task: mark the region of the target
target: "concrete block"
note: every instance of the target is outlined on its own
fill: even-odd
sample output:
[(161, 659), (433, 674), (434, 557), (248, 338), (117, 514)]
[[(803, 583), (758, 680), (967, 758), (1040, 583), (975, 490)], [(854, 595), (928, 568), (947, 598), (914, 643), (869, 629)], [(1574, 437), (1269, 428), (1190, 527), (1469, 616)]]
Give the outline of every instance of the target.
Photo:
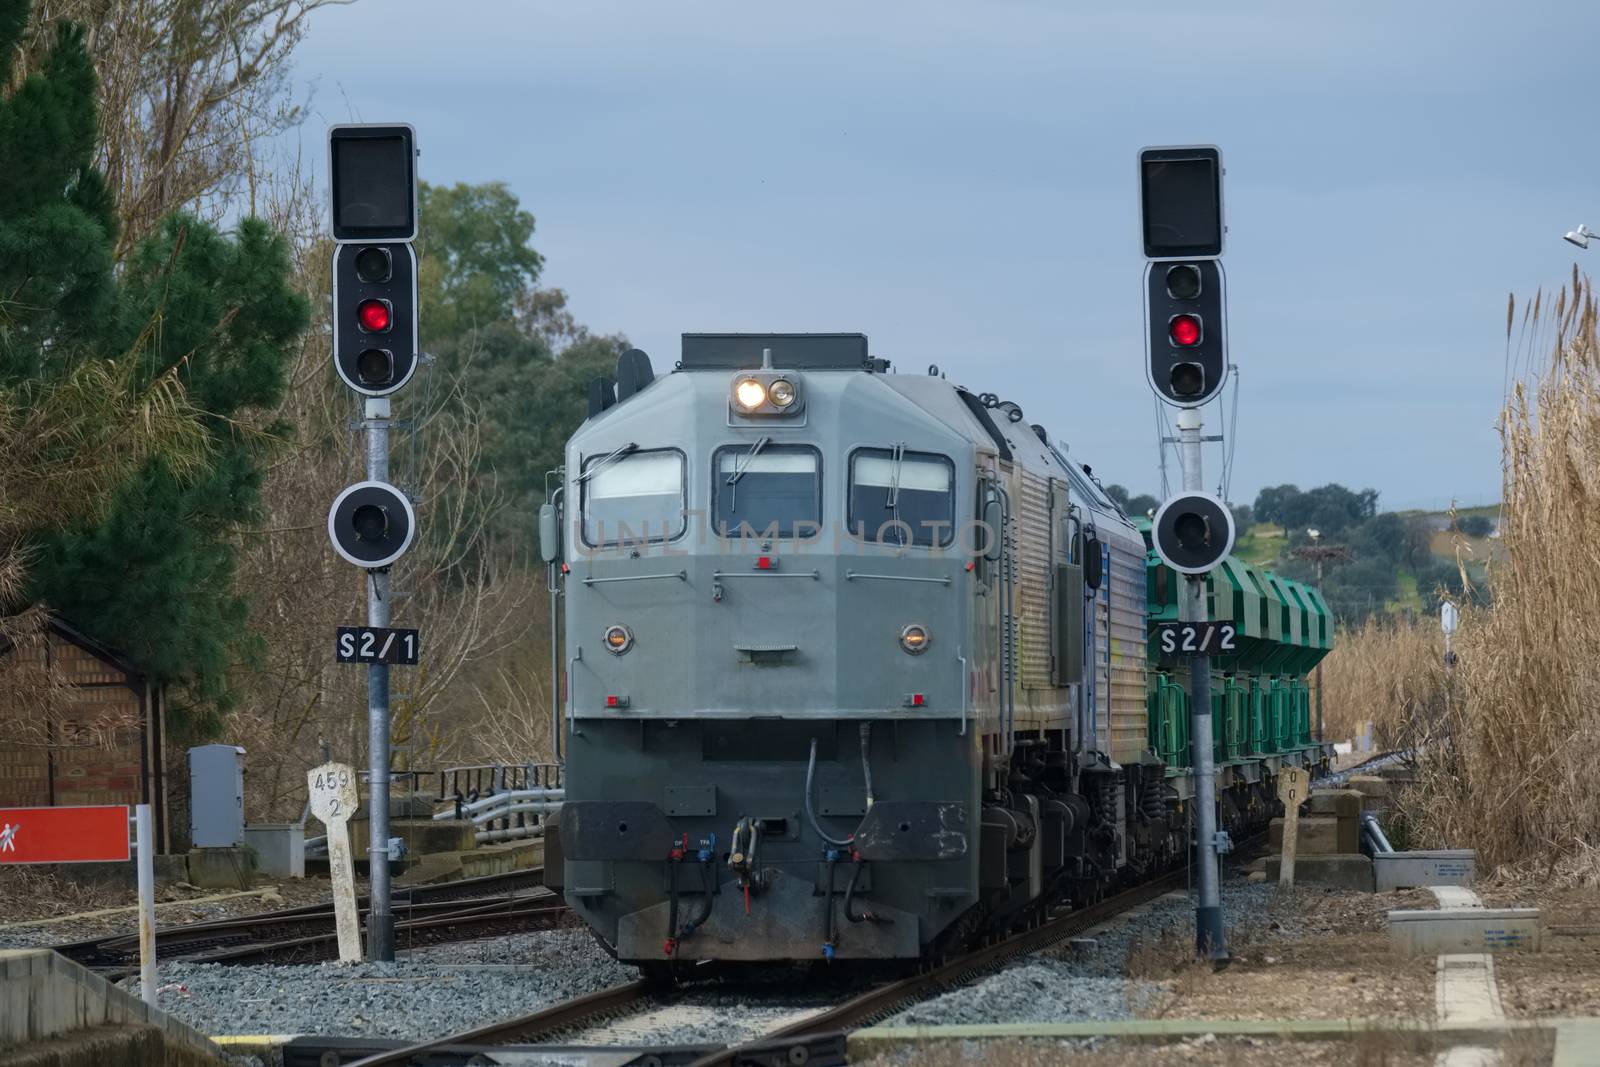
[(248, 850), (240, 848), (192, 848), (187, 857), (188, 881), (195, 887), (225, 889), (249, 889), (254, 871), (252, 857)]
[(539, 867), (544, 863), (545, 847), (542, 839), (535, 838), (518, 841), (486, 845), (462, 854), (462, 876), (467, 878)]
[(1314, 789), (1309, 798), (1309, 807), (1312, 815), (1328, 815), (1340, 818), (1358, 819), (1362, 809), (1363, 794), (1355, 789), (1319, 790)]
[(1359, 792), (1366, 796), (1372, 797), (1387, 798), (1389, 791), (1389, 783), (1385, 778), (1375, 775), (1352, 775), (1347, 780), (1347, 790)]
[(1398, 852), (1374, 855), (1374, 869), (1377, 891), (1384, 892), (1396, 889), (1442, 885), (1459, 886), (1471, 884), (1475, 876), (1475, 851), (1468, 849)]
[(272, 878), (303, 878), (305, 874), (304, 828), (298, 823), (245, 825), (244, 844), (253, 853), (258, 871)]
[[(60, 1067), (134, 1067), (193, 1067), (222, 1064), (221, 1050), (199, 1033), (49, 949), (0, 950), (0, 1030), (0, 1063)], [(141, 1028), (149, 1032), (139, 1038), (129, 1033)], [(15, 966), (25, 960), (27, 969)]]
[[(476, 846), (476, 826), (468, 820), (444, 820), (393, 818), (390, 823), (390, 836), (402, 838), (405, 842), (408, 854), (412, 856), (431, 853), (470, 850)], [(370, 836), (369, 821), (365, 818), (352, 818), (348, 824), (352, 842), (366, 842)]]
[[(1339, 853), (1338, 819), (1328, 816), (1302, 816), (1298, 821), (1297, 849), (1299, 855)], [(1283, 819), (1272, 819), (1269, 828), (1270, 848), (1281, 851), (1283, 842)]]
[[(1372, 864), (1369, 858), (1361, 854), (1302, 854), (1297, 857), (1295, 868), (1295, 885), (1300, 886), (1314, 886), (1346, 889), (1372, 893), (1374, 885)], [(1281, 856), (1272, 856), (1267, 861), (1266, 882), (1276, 885), (1280, 876)]]
[[(442, 810), (432, 798), (410, 793), (390, 793), (390, 820), (411, 819), (430, 819), (436, 810)], [(369, 792), (364, 786), (360, 789), (357, 813), (353, 818), (365, 818), (365, 814), (368, 810)]]
[(1391, 942), (1400, 950), (1412, 955), (1430, 955), (1511, 951), (1539, 951), (1542, 939), (1542, 926), (1538, 909), (1528, 908), (1495, 909), (1485, 908), (1462, 908), (1458, 909), (1397, 910), (1388, 912), (1388, 927)]

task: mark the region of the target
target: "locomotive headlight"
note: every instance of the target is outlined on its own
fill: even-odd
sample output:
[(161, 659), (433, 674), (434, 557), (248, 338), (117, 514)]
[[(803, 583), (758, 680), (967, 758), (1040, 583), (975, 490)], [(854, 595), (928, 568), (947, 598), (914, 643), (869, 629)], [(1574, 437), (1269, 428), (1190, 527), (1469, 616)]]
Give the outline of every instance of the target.
[(604, 643), (607, 650), (615, 655), (623, 655), (631, 649), (634, 639), (631, 631), (626, 625), (616, 624), (607, 628), (604, 634)]
[(900, 635), (900, 643), (904, 651), (915, 656), (925, 651), (930, 642), (930, 636), (927, 628), (919, 624), (911, 624), (904, 627)]
[(746, 410), (752, 411), (764, 404), (767, 398), (767, 390), (760, 380), (752, 378), (745, 378), (738, 382), (735, 388), (735, 398), (738, 405)]
[(786, 408), (793, 404), (796, 398), (796, 391), (793, 383), (785, 379), (779, 379), (771, 383), (768, 392), (770, 403), (779, 408)]

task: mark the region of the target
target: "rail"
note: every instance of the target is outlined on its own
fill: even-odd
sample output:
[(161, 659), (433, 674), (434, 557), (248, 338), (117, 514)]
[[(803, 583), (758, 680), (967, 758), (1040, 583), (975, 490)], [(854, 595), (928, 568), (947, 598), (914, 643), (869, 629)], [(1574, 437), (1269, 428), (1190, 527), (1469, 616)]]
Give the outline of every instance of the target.
[[(1030, 929), (1005, 937), (912, 976), (879, 985), (809, 1017), (749, 1040), (707, 1052), (692, 1060), (690, 1067), (732, 1067), (740, 1064), (834, 1062), (845, 1031), (886, 1016), (912, 1003), (965, 983), (1016, 958), (1037, 952), (1185, 884), (1188, 872), (1182, 866), (1141, 885), (1085, 907), (1046, 918)], [(669, 993), (651, 982), (638, 980), (552, 1004), (533, 1013), (425, 1041), (377, 1052), (350, 1063), (346, 1067), (394, 1067), (426, 1060), (446, 1047), (459, 1052), (508, 1044), (527, 1044), (575, 1031), (594, 1022), (656, 1003)], [(726, 973), (718, 964), (701, 962), (679, 977), (693, 982)], [(668, 1062), (659, 1049), (631, 1062)]]

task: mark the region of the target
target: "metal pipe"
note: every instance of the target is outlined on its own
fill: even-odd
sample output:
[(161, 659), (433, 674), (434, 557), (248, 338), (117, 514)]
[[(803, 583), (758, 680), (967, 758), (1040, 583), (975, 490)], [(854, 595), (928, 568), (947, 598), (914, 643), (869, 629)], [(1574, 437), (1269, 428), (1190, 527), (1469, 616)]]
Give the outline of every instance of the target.
[[(388, 962), (394, 960), (394, 925), (389, 868), (390, 698), (389, 665), (375, 662), (368, 670), (369, 786), (369, 881), (371, 902), (368, 923), (368, 955), (371, 960)], [(365, 402), (367, 457), (368, 479), (387, 482), (389, 474), (389, 429), (390, 403), (386, 397), (368, 397)], [(390, 626), (390, 572), (385, 569), (368, 572), (368, 625), (375, 628)]]
[(499, 841), (543, 837), (545, 827), (541, 824), (536, 826), (520, 827), (515, 827), (503, 830), (494, 830), (478, 831), (475, 835), (476, 841), (481, 844)]
[[(1210, 656), (1201, 655), (1191, 658), (1191, 765), (1195, 779), (1195, 815), (1199, 897), (1196, 912), (1196, 947), (1203, 959), (1226, 959), (1225, 937), (1220, 901), (1220, 861), (1216, 814), (1216, 787), (1212, 737), (1213, 729), (1210, 695)], [(1203, 492), (1201, 416), (1197, 409), (1184, 409), (1178, 416), (1179, 443), (1186, 492)], [(1189, 576), (1183, 614), (1184, 621), (1206, 621), (1205, 576)]]
[(1371, 843), (1376, 851), (1382, 853), (1391, 853), (1395, 851), (1387, 838), (1375, 814), (1371, 812), (1363, 812), (1360, 817), (1363, 833)]
[(675, 579), (687, 582), (687, 571), (679, 571), (678, 572), (631, 575), (601, 578), (585, 577), (582, 581), (585, 586), (590, 586), (598, 584), (664, 579)]
[(865, 790), (865, 803), (866, 811), (870, 813), (874, 803), (874, 796), (872, 784), (869, 753), (870, 749), (870, 737), (871, 721), (862, 721), (859, 726), (862, 765)]
[(560, 609), (559, 564), (552, 563), (547, 566), (547, 585), (550, 603), (550, 624), (549, 633), (550, 655), (550, 730), (552, 758), (558, 762), (563, 760), (560, 698), (561, 682), (560, 659)]
[[(490, 794), (474, 801), (461, 803), (460, 807), (461, 813), (468, 814), (479, 812), (489, 808), (525, 800), (559, 801), (564, 799), (565, 789), (531, 788), (514, 790)], [(433, 814), (432, 819), (440, 821), (456, 817), (454, 812), (449, 811)]]
[(863, 573), (847, 570), (845, 576), (847, 581), (860, 580), (874, 580), (897, 581), (936, 584), (948, 586), (951, 582), (951, 578), (947, 576), (935, 577), (924, 577), (900, 575), (871, 573)]
[(139, 911), (138, 927), (140, 954), (141, 998), (152, 1007), (157, 1006), (158, 1000), (156, 973), (156, 932), (152, 810), (150, 804), (140, 804), (135, 807), (135, 822)]
[(838, 847), (844, 847), (850, 844), (850, 838), (839, 839), (831, 836), (823, 829), (815, 814), (812, 798), (818, 745), (817, 739), (813, 737), (811, 742), (804, 789), (803, 810), (812, 829), (824, 843)]

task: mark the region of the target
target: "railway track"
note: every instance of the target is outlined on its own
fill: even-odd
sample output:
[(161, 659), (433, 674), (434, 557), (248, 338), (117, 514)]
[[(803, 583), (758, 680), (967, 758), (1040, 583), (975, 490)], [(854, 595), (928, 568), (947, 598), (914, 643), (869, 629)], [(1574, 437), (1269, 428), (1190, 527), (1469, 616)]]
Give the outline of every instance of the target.
[[(843, 1063), (848, 1031), (890, 1016), (916, 1002), (971, 981), (1012, 961), (1039, 951), (1186, 884), (1187, 871), (1180, 869), (1084, 908), (1060, 913), (1023, 930), (907, 977), (855, 991), (842, 1000), (816, 1010), (798, 1010), (755, 1037), (718, 1047), (610, 1048), (612, 1053), (634, 1052), (630, 1065), (689, 1064), (693, 1067), (783, 1067)], [(466, 1063), (491, 1048), (539, 1045), (553, 1054), (551, 1043), (635, 1014), (667, 1006), (690, 995), (680, 991), (665, 992), (657, 985), (638, 980), (553, 1004), (530, 1014), (481, 1026), (425, 1042), (385, 1049), (358, 1059), (328, 1060), (352, 1067), (399, 1067), (414, 1064)], [(719, 973), (715, 965), (701, 964), (691, 980), (714, 979)], [(326, 1049), (350, 1051), (350, 1045), (328, 1041)]]
[[(412, 887), (395, 896), (397, 947), (404, 948), (554, 927), (565, 921), (570, 911), (557, 895), (543, 887), (543, 869), (537, 868), (447, 883)], [(252, 915), (157, 929), (157, 961), (178, 960), (225, 963), (304, 963), (337, 958), (337, 938), (331, 901)], [(138, 971), (138, 935), (117, 934), (54, 946), (57, 952), (113, 980)], [(364, 917), (371, 901), (365, 896), (358, 899), (358, 909)]]

